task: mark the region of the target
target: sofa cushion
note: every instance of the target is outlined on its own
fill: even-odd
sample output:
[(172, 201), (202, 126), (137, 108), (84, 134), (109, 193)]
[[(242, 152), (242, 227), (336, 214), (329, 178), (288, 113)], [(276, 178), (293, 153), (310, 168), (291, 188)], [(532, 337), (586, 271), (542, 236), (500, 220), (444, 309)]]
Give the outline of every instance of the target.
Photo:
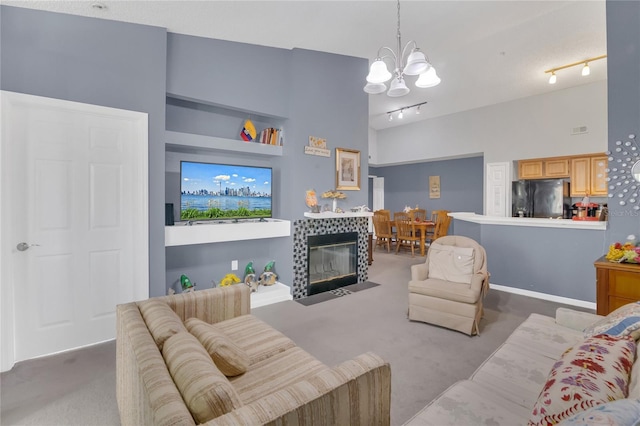
[(531, 410), (506, 400), (498, 395), (490, 388), (469, 380), (464, 380), (456, 383), (449, 388), (437, 398), (432, 401), (405, 424), (405, 426), (441, 426), (480, 425), (525, 425)]
[(164, 342), (173, 335), (179, 332), (185, 332), (187, 331), (181, 320), (178, 316), (169, 306), (166, 302), (152, 298), (138, 303), (138, 307), (151, 334), (159, 349), (162, 350)]
[(205, 423), (214, 418), (225, 414), (242, 406), (241, 401), (230, 382), (216, 367), (208, 353), (194, 336), (185, 331), (176, 334), (166, 340), (162, 352), (169, 371), (186, 404), (197, 423)]
[(637, 426), (640, 418), (640, 399), (622, 399), (599, 405), (576, 414), (560, 423), (563, 426), (584, 426), (605, 425), (628, 426)]
[(292, 384), (303, 380), (329, 368), (299, 347), (294, 347), (279, 353), (250, 366), (246, 373), (229, 379), (244, 404), (247, 404), (286, 387)]
[(546, 382), (548, 373), (555, 364), (555, 360), (515, 344), (506, 342), (497, 349), (473, 374), (470, 379), (485, 386), (506, 399), (531, 410), (535, 403), (542, 388)]
[(235, 376), (245, 373), (249, 364), (249, 358), (245, 351), (240, 348), (222, 331), (214, 325), (205, 322), (196, 318), (189, 318), (184, 323), (190, 333), (196, 337), (207, 351), (216, 365), (225, 376)]
[(607, 334), (615, 336), (631, 336), (637, 341), (640, 337), (640, 302), (635, 302), (624, 305), (610, 313), (604, 318), (584, 329), (585, 337), (600, 334)]
[(519, 345), (528, 350), (547, 356), (555, 361), (569, 348), (584, 340), (583, 334), (580, 330), (575, 330), (557, 325), (554, 318), (533, 313), (507, 338), (507, 342)]
[(296, 346), (294, 342), (283, 334), (253, 315), (242, 315), (235, 318), (216, 323), (216, 326), (230, 337), (248, 356), (250, 365), (257, 363), (274, 355), (285, 351)]
[(470, 247), (460, 247), (440, 244), (434, 241), (429, 248), (429, 277), (445, 281), (470, 284), (473, 273), (474, 261), (474, 249)]
[(530, 421), (530, 425), (543, 425), (554, 424), (588, 408), (614, 400), (625, 398), (628, 392), (629, 375), (635, 356), (636, 348), (635, 341), (629, 337), (622, 338), (605, 335), (598, 335), (586, 339), (581, 343), (567, 350), (553, 367), (533, 409)]

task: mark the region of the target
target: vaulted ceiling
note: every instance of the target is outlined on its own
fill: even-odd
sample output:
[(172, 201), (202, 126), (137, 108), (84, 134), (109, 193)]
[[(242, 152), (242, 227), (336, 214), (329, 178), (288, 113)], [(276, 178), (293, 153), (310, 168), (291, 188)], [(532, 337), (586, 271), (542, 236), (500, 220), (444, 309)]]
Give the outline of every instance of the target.
[[(606, 54), (605, 1), (525, 1), (521, 0), (503, 1), (430, 1), (402, 0), (401, 5), (401, 31), (403, 44), (414, 39), (438, 71), (443, 83), (433, 88), (421, 89), (413, 87), (414, 76), (407, 79), (411, 94), (400, 98), (391, 98), (383, 94), (370, 96), (370, 127), (380, 129), (548, 92), (606, 79), (606, 59), (590, 63), (591, 75), (583, 78), (578, 67), (557, 71), (557, 84), (550, 85), (544, 70)], [(288, 49), (301, 48), (373, 59), (381, 46), (396, 49), (397, 4), (393, 0), (364, 1), (199, 1), (184, 0), (138, 1), (105, 0), (97, 1), (20, 1), (3, 0), (2, 4), (158, 26), (172, 32)], [(426, 101), (419, 116), (409, 111), (402, 120), (388, 121), (386, 112)]]

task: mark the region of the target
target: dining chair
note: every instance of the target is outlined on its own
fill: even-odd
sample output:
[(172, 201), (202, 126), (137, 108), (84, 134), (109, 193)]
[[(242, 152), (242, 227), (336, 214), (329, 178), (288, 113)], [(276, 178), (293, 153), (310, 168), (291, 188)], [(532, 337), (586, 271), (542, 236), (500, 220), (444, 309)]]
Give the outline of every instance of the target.
[(420, 237), (416, 235), (412, 219), (401, 219), (395, 221), (397, 232), (396, 253), (397, 255), (401, 246), (402, 246), (411, 248), (412, 256), (413, 258), (415, 255), (415, 250), (416, 246), (420, 241)]
[(374, 215), (376, 214), (380, 214), (386, 216), (388, 220), (391, 220), (391, 214), (390, 210), (386, 209), (380, 209), (375, 211), (374, 210)]
[(387, 245), (387, 252), (390, 252), (390, 248), (393, 241), (394, 236), (391, 227), (391, 223), (388, 216), (384, 214), (380, 214), (374, 213), (373, 219), (374, 229), (376, 236), (376, 244), (374, 248), (380, 245)]
[(395, 221), (402, 220), (409, 220), (410, 218), (408, 213), (401, 211), (399, 212), (394, 212), (394, 216), (393, 220)]
[(410, 217), (417, 221), (426, 221), (427, 219), (427, 210), (425, 209), (415, 209), (410, 212)]
[(431, 220), (435, 225), (426, 232), (425, 237), (425, 244), (428, 245), (439, 237), (447, 235), (448, 229), (451, 219), (448, 215), (449, 211), (447, 210), (433, 210), (431, 216)]

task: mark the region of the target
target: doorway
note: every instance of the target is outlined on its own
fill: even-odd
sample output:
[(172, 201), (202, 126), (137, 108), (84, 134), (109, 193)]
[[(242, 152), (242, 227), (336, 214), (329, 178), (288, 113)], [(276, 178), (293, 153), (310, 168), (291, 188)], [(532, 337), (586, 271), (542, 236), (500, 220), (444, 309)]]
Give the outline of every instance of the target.
[(2, 108), (0, 155), (0, 194), (2, 201), (0, 211), (0, 293), (2, 324), (0, 338), (2, 353), (1, 371), (9, 370), (15, 362), (97, 343), (115, 338), (115, 308), (117, 304), (148, 298), (148, 114), (3, 91), (0, 95)]

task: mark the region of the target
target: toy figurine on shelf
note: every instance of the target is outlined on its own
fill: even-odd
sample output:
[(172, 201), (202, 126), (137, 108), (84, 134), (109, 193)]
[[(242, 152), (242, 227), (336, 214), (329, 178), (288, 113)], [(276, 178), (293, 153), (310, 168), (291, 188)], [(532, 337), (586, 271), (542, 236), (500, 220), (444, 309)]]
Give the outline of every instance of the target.
[(256, 292), (258, 288), (259, 284), (259, 283), (256, 278), (256, 275), (255, 270), (253, 267), (253, 261), (249, 262), (245, 268), (245, 272), (244, 281), (245, 284), (250, 287), (252, 292)]
[(222, 287), (230, 286), (232, 285), (240, 282), (240, 278), (235, 275), (236, 274), (230, 273), (226, 275), (220, 280), (219, 286)]
[(320, 211), (319, 204), (318, 206), (316, 192), (314, 189), (311, 189), (306, 191), (306, 199), (305, 197), (306, 204), (311, 210), (312, 213), (319, 213)]
[(183, 294), (184, 293), (186, 293), (190, 292), (195, 291), (195, 284), (191, 282), (191, 280), (184, 274), (182, 274), (180, 278), (181, 285)]
[(278, 277), (274, 270), (275, 266), (275, 261), (270, 261), (265, 267), (263, 272), (260, 276), (258, 281), (260, 285), (270, 286), (276, 283)]

